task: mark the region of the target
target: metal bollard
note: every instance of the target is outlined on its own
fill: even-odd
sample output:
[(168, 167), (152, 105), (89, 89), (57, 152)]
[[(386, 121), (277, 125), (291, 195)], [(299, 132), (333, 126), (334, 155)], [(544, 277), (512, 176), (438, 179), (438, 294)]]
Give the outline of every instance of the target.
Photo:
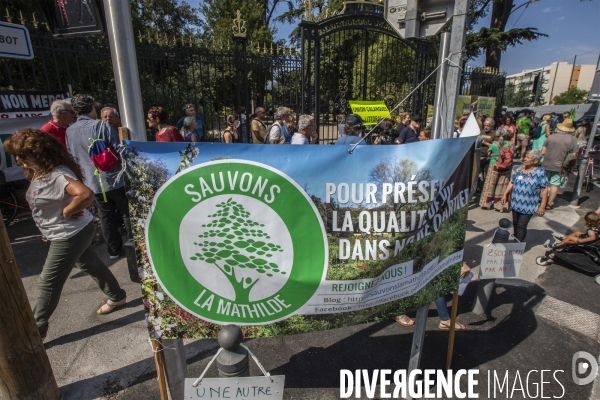
[[(493, 279), (480, 279), (478, 283), (475, 302), (473, 306), (472, 312), (476, 314), (485, 314), (493, 289), (495, 280)], [(507, 243), (510, 237), (510, 233), (508, 230), (512, 224), (510, 220), (506, 218), (502, 218), (499, 222), (499, 227), (492, 240), (492, 243)]]
[(218, 343), (223, 349), (217, 358), (217, 365), (220, 377), (230, 377), (241, 376), (245, 377), (249, 376), (249, 359), (247, 350), (240, 346), (243, 337), (241, 329), (236, 325), (231, 324), (223, 327), (218, 335)]
[(125, 251), (128, 268), (129, 275), (132, 282), (139, 283), (141, 282), (139, 276), (138, 268), (136, 260), (135, 248), (135, 244), (133, 240), (134, 239), (130, 239), (125, 242), (123, 246)]

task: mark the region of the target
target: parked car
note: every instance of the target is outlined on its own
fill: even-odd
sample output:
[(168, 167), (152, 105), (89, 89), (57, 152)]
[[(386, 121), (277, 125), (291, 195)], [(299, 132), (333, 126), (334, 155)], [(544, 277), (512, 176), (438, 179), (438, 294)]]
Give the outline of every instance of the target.
[[(575, 127), (578, 128), (582, 123), (586, 119), (590, 121), (590, 124), (593, 124), (596, 115), (590, 114), (589, 115), (585, 115), (579, 119), (575, 122)], [(596, 127), (595, 134), (595, 138), (596, 140), (600, 140), (600, 122), (599, 122)]]

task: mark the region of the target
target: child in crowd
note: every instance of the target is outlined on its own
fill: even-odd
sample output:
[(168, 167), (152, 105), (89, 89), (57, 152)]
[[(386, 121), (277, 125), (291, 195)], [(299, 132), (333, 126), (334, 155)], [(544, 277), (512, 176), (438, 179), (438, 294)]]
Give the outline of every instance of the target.
[(586, 232), (577, 231), (563, 238), (560, 242), (556, 243), (553, 247), (558, 247), (570, 244), (583, 244), (590, 243), (595, 241), (599, 238), (600, 232), (600, 216), (597, 212), (589, 211), (584, 217), (584, 225), (586, 229)]

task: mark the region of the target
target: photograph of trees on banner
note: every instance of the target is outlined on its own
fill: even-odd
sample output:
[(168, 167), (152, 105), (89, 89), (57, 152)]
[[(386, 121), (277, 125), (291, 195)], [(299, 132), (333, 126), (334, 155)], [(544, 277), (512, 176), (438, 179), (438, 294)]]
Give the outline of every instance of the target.
[(213, 338), (224, 324), (238, 324), (246, 337), (262, 337), (317, 331), (391, 318), (415, 310), (456, 289), (462, 264), (469, 197), (472, 138), (430, 141), (396, 146), (358, 146), (351, 155), (348, 146), (268, 146), (209, 144), (125, 142), (123, 157), (127, 164), (128, 190), (138, 269), (149, 332), (152, 337)]

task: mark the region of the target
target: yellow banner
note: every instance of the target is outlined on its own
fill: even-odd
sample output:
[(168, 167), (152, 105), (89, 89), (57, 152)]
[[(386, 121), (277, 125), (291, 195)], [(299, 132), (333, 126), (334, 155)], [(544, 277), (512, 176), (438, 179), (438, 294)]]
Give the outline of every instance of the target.
[(470, 105), (473, 101), (472, 100), (472, 96), (468, 95), (461, 95), (458, 97), (458, 101), (456, 111), (456, 116), (457, 120), (462, 116), (465, 109), (468, 110)]
[(479, 112), (479, 115), (484, 114), (485, 114), (489, 117), (493, 117), (496, 104), (496, 98), (494, 97), (485, 97), (479, 96), (478, 99), (477, 108)]
[(358, 115), (362, 118), (363, 122), (367, 125), (373, 125), (377, 124), (380, 119), (385, 118), (391, 118), (389, 110), (383, 101), (362, 101), (350, 100), (349, 103), (353, 113)]

